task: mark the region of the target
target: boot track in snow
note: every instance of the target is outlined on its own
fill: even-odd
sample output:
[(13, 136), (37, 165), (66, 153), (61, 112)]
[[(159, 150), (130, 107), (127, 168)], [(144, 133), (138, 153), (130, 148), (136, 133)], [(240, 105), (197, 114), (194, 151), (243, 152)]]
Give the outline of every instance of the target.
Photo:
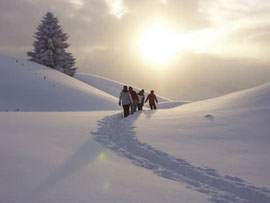
[(122, 119), (122, 114), (117, 114), (103, 118), (101, 121), (98, 121), (99, 128), (97, 132), (91, 132), (94, 134), (97, 141), (118, 154), (131, 160), (135, 165), (146, 168), (153, 171), (153, 173), (165, 178), (185, 184), (187, 188), (203, 193), (210, 195), (209, 201), (220, 203), (223, 202), (247, 202), (270, 203), (270, 190), (266, 188), (258, 188), (247, 183), (238, 177), (224, 176), (219, 175), (215, 169), (198, 167), (192, 165), (186, 161), (180, 158), (172, 156), (159, 150), (154, 148), (148, 144), (140, 142), (136, 137), (135, 128), (133, 124), (140, 115), (140, 111), (126, 118)]

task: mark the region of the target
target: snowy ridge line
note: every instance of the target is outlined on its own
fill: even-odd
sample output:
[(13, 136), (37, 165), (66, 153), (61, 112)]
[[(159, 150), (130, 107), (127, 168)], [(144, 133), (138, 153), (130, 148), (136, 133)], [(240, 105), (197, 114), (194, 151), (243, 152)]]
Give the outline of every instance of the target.
[(138, 112), (133, 115), (123, 119), (121, 114), (104, 117), (101, 121), (98, 121), (99, 128), (97, 132), (92, 132), (98, 142), (104, 145), (108, 148), (118, 153), (118, 154), (131, 160), (135, 165), (149, 169), (159, 176), (186, 184), (188, 188), (203, 193), (207, 194), (210, 196), (209, 200), (213, 202), (251, 202), (270, 203), (270, 190), (266, 188), (259, 188), (248, 184), (244, 181), (237, 177), (225, 176), (219, 175), (215, 169), (198, 167), (192, 165), (183, 159), (175, 157), (160, 151), (145, 143), (140, 142), (136, 137), (133, 122), (139, 117), (142, 112)]

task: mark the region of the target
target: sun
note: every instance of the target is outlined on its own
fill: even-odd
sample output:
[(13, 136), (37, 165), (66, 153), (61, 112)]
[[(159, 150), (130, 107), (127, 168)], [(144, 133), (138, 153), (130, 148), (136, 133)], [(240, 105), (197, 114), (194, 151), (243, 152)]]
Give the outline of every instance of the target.
[(139, 49), (144, 57), (149, 61), (150, 61), (158, 66), (155, 66), (161, 68), (177, 54), (182, 51), (191, 51), (195, 53), (210, 53), (212, 49), (215, 47), (214, 40), (218, 34), (215, 30), (207, 29), (199, 31), (182, 34), (176, 32), (170, 27), (164, 23), (158, 22), (152, 24), (140, 34), (140, 36), (136, 42), (136, 45)]
[(170, 60), (181, 48), (179, 45), (179, 36), (168, 27), (162, 24), (158, 23), (154, 23), (145, 30), (142, 34), (138, 41), (138, 46), (144, 56), (149, 60), (155, 63), (159, 64), (163, 64)]

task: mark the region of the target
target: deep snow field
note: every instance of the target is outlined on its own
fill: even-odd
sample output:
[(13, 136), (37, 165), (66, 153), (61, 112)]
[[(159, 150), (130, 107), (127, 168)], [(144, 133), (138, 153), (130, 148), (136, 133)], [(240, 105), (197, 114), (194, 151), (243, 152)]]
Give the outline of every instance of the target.
[(270, 84), (199, 102), (189, 103), (159, 97), (158, 110), (152, 111), (145, 107), (144, 111), (135, 113), (127, 118), (122, 119), (122, 110), (118, 105), (118, 95), (123, 84), (92, 75), (80, 74), (76, 77), (82, 81), (67, 76), (43, 66), (20, 59), (0, 56), (0, 188), (0, 202), (8, 203), (55, 202), (160, 202), (192, 202), (196, 203), (211, 202), (270, 202), (270, 147)]

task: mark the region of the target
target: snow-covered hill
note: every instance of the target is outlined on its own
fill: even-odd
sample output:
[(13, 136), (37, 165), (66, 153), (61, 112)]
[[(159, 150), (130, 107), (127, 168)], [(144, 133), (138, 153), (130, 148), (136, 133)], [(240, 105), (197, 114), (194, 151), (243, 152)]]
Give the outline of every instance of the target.
[(270, 183), (269, 179), (270, 163), (270, 138), (269, 134), (270, 130), (270, 83), (259, 87), (238, 92), (217, 98), (188, 104), (175, 108), (164, 110), (142, 112), (125, 120), (119, 120), (116, 114), (100, 121), (102, 127), (97, 133), (98, 141), (114, 151), (131, 160), (136, 165), (149, 169), (159, 176), (182, 183), (192, 189), (209, 195), (212, 202), (270, 202)]
[[(78, 79), (83, 82), (84, 82), (113, 96), (117, 98), (119, 98), (120, 92), (123, 88), (124, 85), (133, 86), (129, 84), (124, 84), (116, 81), (105, 78), (95, 75), (91, 74), (79, 73), (74, 76), (74, 77)], [(159, 102), (166, 102), (171, 101), (168, 99), (157, 95), (157, 98)], [(137, 87), (133, 87), (133, 89), (137, 92), (139, 92), (141, 89)], [(145, 90), (145, 95), (149, 94), (149, 91)]]
[[(85, 83), (109, 94), (113, 96), (118, 99), (120, 94), (120, 92), (125, 84), (112, 80), (106, 78), (91, 74), (77, 73), (74, 77), (81, 81)], [(185, 101), (173, 101), (164, 97), (157, 95), (157, 98), (159, 102), (158, 107), (158, 109), (165, 109), (172, 108), (191, 102)], [(133, 87), (133, 89), (138, 93), (141, 89), (137, 87)], [(145, 99), (149, 93), (149, 91), (145, 90)], [(145, 107), (149, 108), (149, 104), (147, 103), (146, 102)]]
[(113, 110), (120, 109), (117, 105), (117, 99), (116, 99), (110, 95), (73, 78), (44, 66), (24, 60), (3, 56), (0, 55), (0, 111), (76, 111), (99, 110)]
[[(24, 106), (25, 110), (49, 111), (54, 110), (88, 110), (83, 112), (0, 112), (0, 202), (14, 203), (77, 202), (83, 203), (92, 202), (112, 203), (137, 202), (173, 203), (178, 202), (240, 202), (270, 203), (270, 183), (269, 179), (270, 163), (270, 124), (270, 84), (212, 99), (179, 106), (181, 102), (166, 101), (159, 105), (160, 109), (153, 111), (147, 109), (123, 119), (121, 109), (114, 111), (96, 111), (116, 108), (117, 99), (86, 84), (42, 66), (17, 59), (2, 57), (0, 73), (1, 97), (1, 106), (13, 111), (13, 104)], [(59, 94), (74, 102), (66, 104), (64, 109), (60, 109), (60, 104), (54, 102), (50, 103), (43, 98), (59, 98)], [(99, 89), (108, 87), (108, 79), (95, 81)], [(89, 106), (80, 108), (80, 102), (93, 101)], [(38, 102), (29, 99), (39, 93), (41, 98)], [(113, 91), (118, 95), (121, 84), (118, 89), (106, 89), (111, 95)], [(109, 87), (116, 87), (113, 82)], [(49, 88), (55, 84), (53, 90)]]
[(214, 111), (212, 110), (229, 111), (237, 111), (244, 110), (249, 111), (255, 108), (266, 108), (270, 107), (270, 83), (267, 83), (258, 87), (257, 87), (244, 90), (235, 92), (230, 94), (215, 98), (206, 100), (204, 101), (197, 102), (192, 105), (192, 109), (198, 111), (196, 110)]

